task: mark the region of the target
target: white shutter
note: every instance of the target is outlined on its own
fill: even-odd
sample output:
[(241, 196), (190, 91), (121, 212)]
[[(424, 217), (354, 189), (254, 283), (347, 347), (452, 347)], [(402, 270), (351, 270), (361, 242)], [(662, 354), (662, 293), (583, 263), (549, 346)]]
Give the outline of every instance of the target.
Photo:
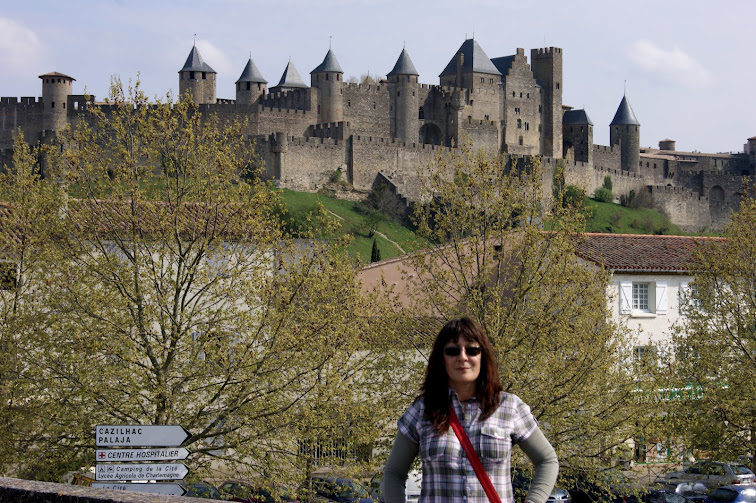
[(655, 314), (666, 314), (667, 310), (667, 282), (656, 282), (655, 300), (656, 306)]
[(619, 285), (619, 304), (620, 314), (632, 314), (632, 281), (621, 281)]

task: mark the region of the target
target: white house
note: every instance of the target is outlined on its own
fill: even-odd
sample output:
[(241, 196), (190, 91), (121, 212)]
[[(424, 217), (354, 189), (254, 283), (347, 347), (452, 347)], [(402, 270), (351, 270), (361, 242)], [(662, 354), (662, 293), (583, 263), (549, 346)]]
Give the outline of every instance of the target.
[(690, 293), (695, 287), (692, 264), (696, 247), (707, 242), (723, 242), (724, 238), (677, 236), (587, 233), (577, 249), (578, 255), (583, 259), (605, 268), (611, 273), (608, 300), (613, 319), (624, 324), (638, 334), (635, 357), (643, 357), (649, 347), (662, 345), (670, 341), (672, 326), (680, 322), (685, 315), (685, 309), (691, 307)]

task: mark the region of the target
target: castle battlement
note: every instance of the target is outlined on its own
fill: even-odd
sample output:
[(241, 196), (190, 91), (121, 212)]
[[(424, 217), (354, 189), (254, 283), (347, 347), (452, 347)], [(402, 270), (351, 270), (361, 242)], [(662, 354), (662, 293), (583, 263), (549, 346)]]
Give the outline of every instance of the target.
[(332, 149), (336, 148), (343, 149), (343, 141), (341, 140), (328, 138), (306, 137), (301, 137), (287, 136), (287, 141), (290, 146), (297, 146), (313, 148), (321, 148)]
[(557, 47), (549, 47), (545, 48), (532, 49), (531, 56), (547, 56), (555, 54), (562, 54), (562, 49)]
[(708, 202), (708, 196), (701, 195), (697, 192), (686, 187), (682, 187), (663, 185), (652, 185), (650, 187), (652, 192), (655, 196), (660, 194), (681, 196), (688, 199)]
[(21, 97), (19, 102), (19, 97), (0, 97), (0, 105), (20, 105), (24, 106), (33, 105), (38, 105), (43, 103), (42, 97), (37, 98), (33, 97)]
[(350, 83), (345, 83), (344, 88), (359, 90), (368, 91), (372, 91), (377, 92), (383, 90), (387, 87), (385, 84), (372, 84)]
[(593, 144), (593, 150), (594, 152), (605, 153), (611, 153), (615, 152), (615, 149), (616, 145), (609, 146)]

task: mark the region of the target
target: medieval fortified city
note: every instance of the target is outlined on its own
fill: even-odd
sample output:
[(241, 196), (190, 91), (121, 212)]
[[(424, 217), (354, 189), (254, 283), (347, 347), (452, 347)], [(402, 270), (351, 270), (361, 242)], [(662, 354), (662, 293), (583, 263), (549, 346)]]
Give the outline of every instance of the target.
[[(348, 82), (333, 50), (329, 49), (321, 64), (311, 71), (309, 86), (290, 60), (277, 84), (270, 87), (251, 57), (236, 82), (235, 100), (216, 97), (216, 72), (203, 58), (195, 45), (178, 73), (180, 96), (188, 93), (204, 112), (217, 114), (221, 119), (247, 119), (247, 134), (254, 139), (269, 176), (281, 187), (313, 192), (327, 183), (337, 169), (356, 191), (367, 192), (378, 183), (385, 183), (405, 203), (416, 197), (415, 169), (430, 162), (440, 149), (453, 148), (461, 141), (471, 141), (474, 148), (514, 156), (541, 156), (547, 182), (559, 162), (564, 164), (566, 183), (577, 185), (592, 193), (609, 174), (616, 195), (649, 189), (656, 207), (668, 215), (671, 221), (687, 231), (721, 230), (740, 202), (744, 176), (753, 176), (756, 168), (756, 136), (748, 139), (743, 152), (722, 154), (676, 151), (674, 139), (659, 139), (658, 148), (640, 146), (641, 111), (636, 115), (627, 96), (618, 96), (619, 106), (610, 123), (610, 145), (593, 144), (593, 123), (587, 111), (563, 103), (563, 49), (555, 47), (531, 49), (529, 58), (521, 47), (512, 55), (490, 58), (475, 38), (466, 39), (439, 74), (439, 85), (419, 83), (419, 76), (408, 51), (404, 48), (384, 81), (362, 84)], [(42, 81), (42, 97), (3, 97), (0, 104), (0, 144), (2, 164), (11, 161), (13, 134), (20, 128), (28, 142), (47, 141), (68, 124), (76, 123), (96, 97), (73, 94), (74, 77), (56, 71), (38, 76)]]

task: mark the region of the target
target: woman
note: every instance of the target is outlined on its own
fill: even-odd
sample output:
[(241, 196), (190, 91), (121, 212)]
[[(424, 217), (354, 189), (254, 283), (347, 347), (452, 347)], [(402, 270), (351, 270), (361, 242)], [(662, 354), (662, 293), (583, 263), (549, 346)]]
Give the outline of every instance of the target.
[(404, 484), (413, 461), (420, 452), (423, 470), (420, 503), (442, 502), (485, 503), (488, 499), (450, 424), (449, 404), (451, 404), (492, 483), (502, 503), (514, 503), (510, 474), (510, 456), (513, 445), (518, 444), (534, 465), (534, 476), (526, 498), (529, 503), (545, 503), (553, 487), (558, 471), (558, 462), (554, 450), (540, 430), (528, 406), (515, 395), (503, 392), (491, 344), (482, 327), (468, 317), (449, 322), (442, 328), (433, 345), (420, 395), (398, 422), (398, 432), (384, 470), (383, 491), (385, 503), (405, 503)]

